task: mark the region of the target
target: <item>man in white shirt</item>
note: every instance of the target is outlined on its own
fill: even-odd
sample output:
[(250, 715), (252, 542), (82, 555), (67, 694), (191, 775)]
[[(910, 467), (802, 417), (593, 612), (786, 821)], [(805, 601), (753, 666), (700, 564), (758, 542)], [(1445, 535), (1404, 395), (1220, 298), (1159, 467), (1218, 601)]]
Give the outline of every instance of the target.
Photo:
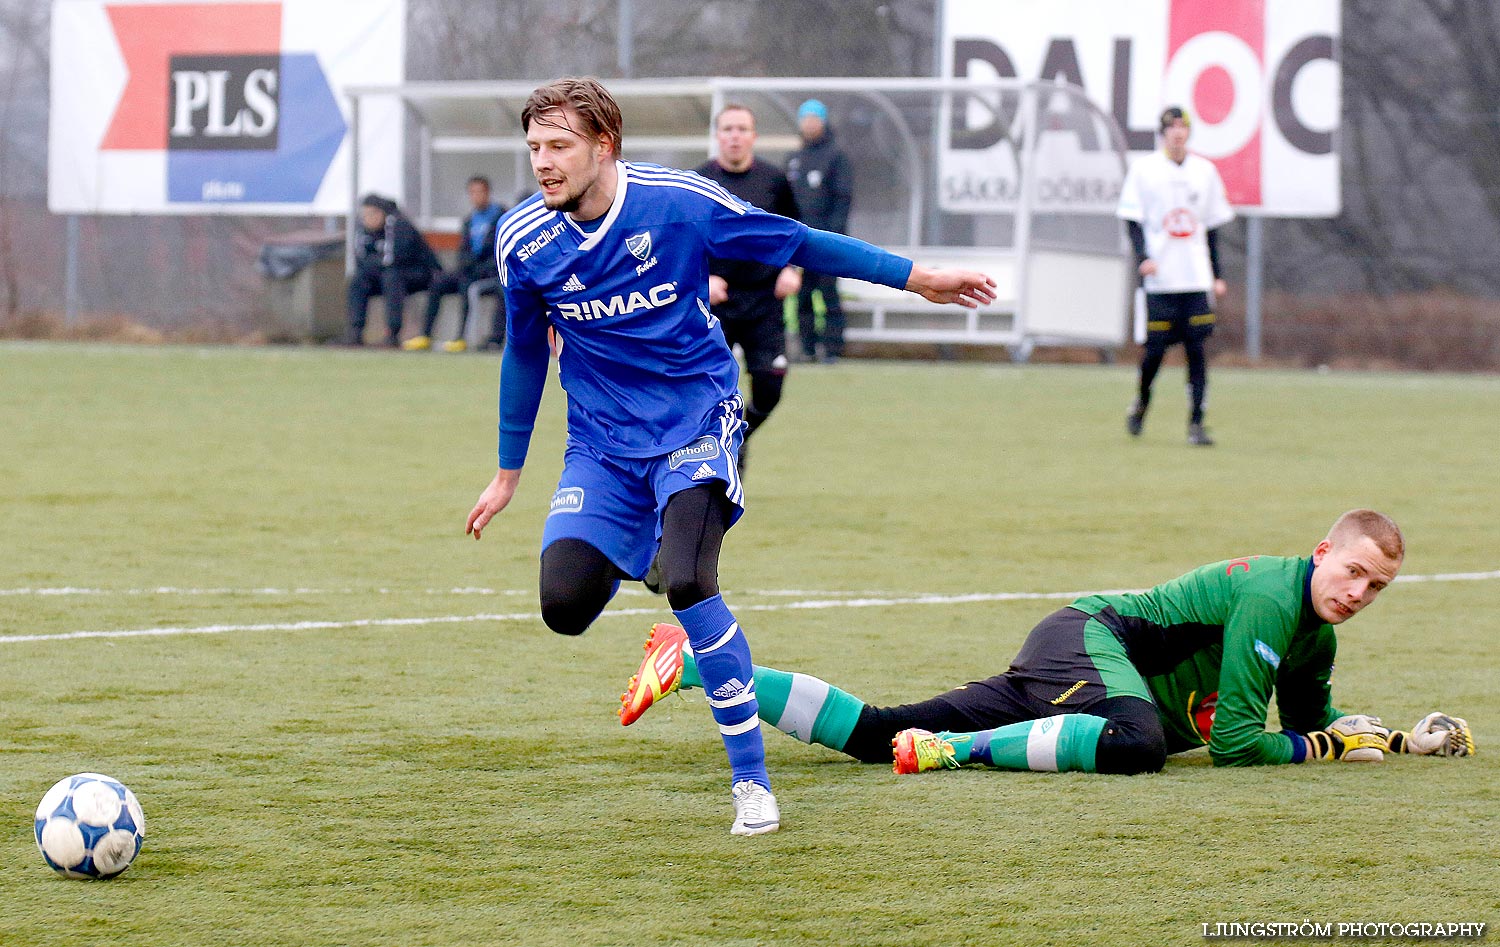
[(1137, 397), (1126, 420), (1130, 435), (1139, 436), (1150, 403), (1152, 385), (1168, 347), (1181, 342), (1186, 355), (1191, 404), (1187, 442), (1198, 447), (1214, 444), (1202, 425), (1207, 386), (1205, 344), (1214, 327), (1213, 301), (1228, 290), (1220, 274), (1217, 229), (1233, 219), (1222, 180), (1211, 161), (1187, 151), (1191, 120), (1181, 107), (1168, 107), (1159, 118), (1163, 149), (1134, 161), (1123, 185), (1117, 216), (1125, 221), (1145, 290), (1147, 330)]

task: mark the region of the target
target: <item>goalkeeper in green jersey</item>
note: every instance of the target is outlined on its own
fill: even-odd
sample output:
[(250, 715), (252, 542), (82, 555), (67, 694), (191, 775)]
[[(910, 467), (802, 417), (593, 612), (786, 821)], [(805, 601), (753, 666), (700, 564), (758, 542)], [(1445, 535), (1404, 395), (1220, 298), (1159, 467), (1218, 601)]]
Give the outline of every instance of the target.
[[(1005, 769), (1131, 774), (1161, 770), (1167, 755), (1207, 745), (1215, 765), (1287, 764), (1324, 759), (1379, 760), (1387, 751), (1461, 756), (1473, 751), (1473, 738), (1464, 720), (1434, 712), (1409, 731), (1388, 731), (1376, 717), (1345, 714), (1333, 706), (1329, 684), (1337, 643), (1333, 629), (1369, 605), (1395, 578), (1404, 557), (1404, 541), (1394, 521), (1373, 510), (1353, 510), (1340, 517), (1308, 558), (1254, 556), (1208, 564), (1144, 592), (1088, 595), (1045, 618), (1033, 629), (1006, 673), (966, 684), (925, 701), (893, 707), (874, 707), (816, 677), (755, 666), (753, 686), (762, 719), (802, 741), (827, 746), (867, 762), (893, 762), (899, 774), (979, 763)], [(664, 624), (653, 627), (645, 659), (622, 696), (621, 723), (631, 724), (657, 700), (679, 688), (702, 687), (682, 630)], [(1274, 694), (1283, 731), (1266, 732), (1267, 709)]]

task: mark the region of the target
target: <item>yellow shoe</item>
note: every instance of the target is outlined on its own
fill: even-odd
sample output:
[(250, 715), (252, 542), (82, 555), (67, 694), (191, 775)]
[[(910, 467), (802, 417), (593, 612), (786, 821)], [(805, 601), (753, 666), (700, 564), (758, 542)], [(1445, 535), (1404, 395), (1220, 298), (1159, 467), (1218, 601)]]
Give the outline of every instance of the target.
[(431, 338), (425, 335), (419, 335), (406, 340), (402, 343), (401, 347), (407, 351), (425, 351), (431, 348)]
[(467, 343), (462, 339), (455, 339), (450, 341), (443, 343), (442, 347), (445, 352), (454, 353), (461, 353), (467, 350)]
[(646, 655), (637, 672), (630, 680), (620, 699), (622, 706), (618, 713), (623, 726), (628, 726), (640, 717), (653, 703), (678, 689), (681, 682), (684, 667), (683, 652), (687, 642), (686, 632), (680, 627), (664, 623), (654, 624), (645, 645)]
[(941, 767), (953, 769), (959, 768), (960, 764), (956, 761), (954, 748), (950, 742), (929, 731), (914, 728), (902, 731), (892, 740), (894, 761), (893, 769), (896, 774), (909, 774), (927, 771)]

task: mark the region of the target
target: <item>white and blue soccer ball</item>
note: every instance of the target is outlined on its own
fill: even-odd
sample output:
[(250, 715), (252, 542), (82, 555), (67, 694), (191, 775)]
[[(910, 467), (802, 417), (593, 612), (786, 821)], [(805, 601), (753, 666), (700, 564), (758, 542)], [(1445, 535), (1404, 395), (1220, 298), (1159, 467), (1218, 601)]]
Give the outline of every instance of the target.
[(35, 813), (35, 836), (38, 847), (47, 864), (63, 876), (82, 879), (107, 879), (117, 876), (130, 866), (139, 852), (145, 837), (145, 820), (141, 806), (132, 791), (114, 778), (95, 773), (83, 773), (61, 779), (45, 794)]

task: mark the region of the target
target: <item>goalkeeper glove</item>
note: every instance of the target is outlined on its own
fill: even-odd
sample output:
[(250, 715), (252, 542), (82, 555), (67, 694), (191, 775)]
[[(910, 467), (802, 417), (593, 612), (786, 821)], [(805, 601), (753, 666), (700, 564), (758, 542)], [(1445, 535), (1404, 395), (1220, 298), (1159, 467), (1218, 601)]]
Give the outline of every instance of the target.
[(1327, 729), (1320, 731), (1311, 731), (1303, 736), (1308, 744), (1308, 760), (1334, 759), (1353, 762), (1377, 762), (1382, 760), (1384, 753), (1389, 747), (1388, 743), (1389, 731), (1382, 726), (1379, 718), (1366, 715), (1347, 715), (1331, 723)]
[(1408, 753), (1424, 755), (1457, 756), (1472, 755), (1475, 751), (1475, 745), (1469, 725), (1461, 718), (1437, 712), (1425, 716), (1409, 731), (1392, 731), (1389, 738), (1390, 750), (1396, 753)]

